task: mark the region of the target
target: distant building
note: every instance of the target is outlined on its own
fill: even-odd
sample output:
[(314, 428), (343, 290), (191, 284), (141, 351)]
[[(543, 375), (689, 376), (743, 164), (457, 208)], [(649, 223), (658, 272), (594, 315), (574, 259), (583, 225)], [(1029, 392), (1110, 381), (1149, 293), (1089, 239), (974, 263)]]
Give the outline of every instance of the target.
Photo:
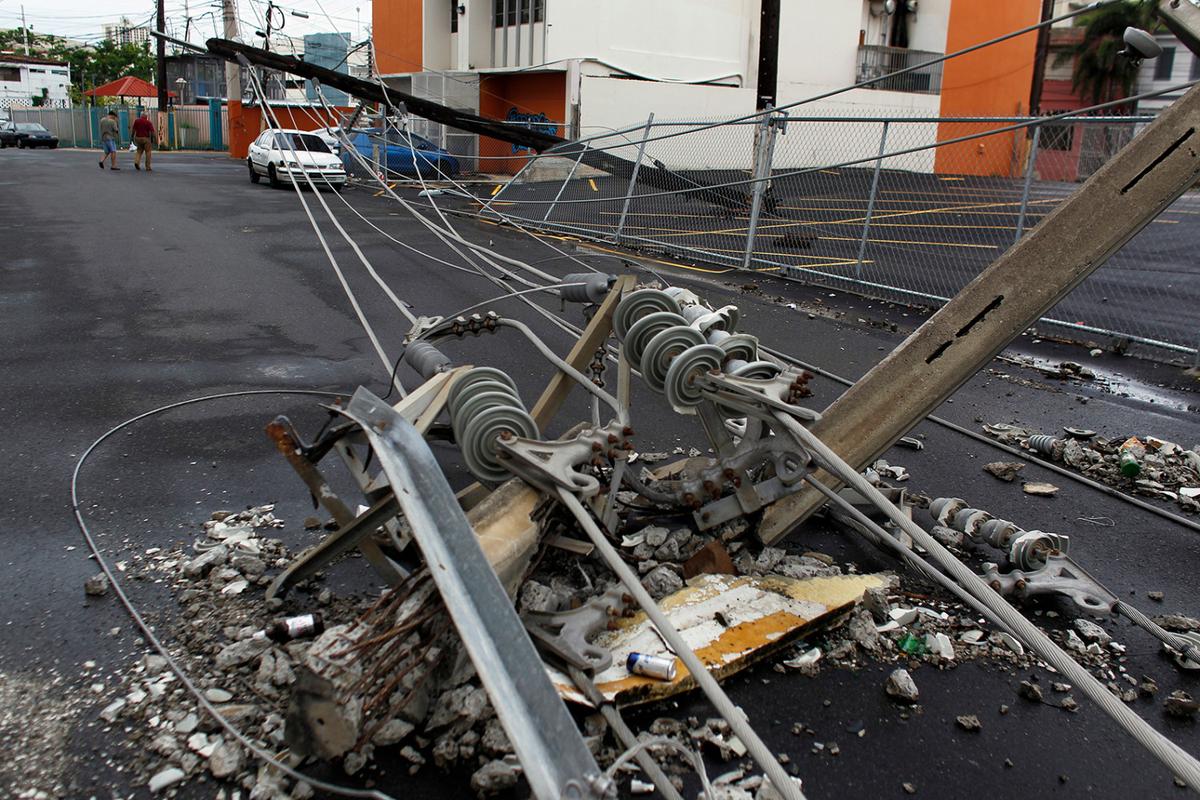
[[(225, 70), (226, 61), (218, 56), (187, 52), (165, 57), (167, 84), (178, 96), (176, 102), (183, 105), (205, 104), (211, 99), (228, 100)], [(291, 90), (292, 80), (286, 80), (288, 89), (286, 94), (276, 73), (263, 83), (270, 100), (293, 99)], [(181, 77), (185, 83), (177, 82)]]
[(7, 108), (36, 106), (54, 108), (71, 108), (69, 89), (71, 81), (69, 63), (37, 57), (9, 54), (0, 54), (0, 107)]
[[(1163, 89), (1200, 79), (1200, 56), (1194, 54), (1168, 31), (1155, 34), (1155, 39), (1162, 48), (1159, 58), (1143, 61), (1136, 80), (1135, 93), (1139, 94)], [(1137, 111), (1143, 114), (1157, 114), (1182, 96), (1187, 89), (1183, 89), (1139, 101)]]
[[(178, 93), (177, 102), (182, 105), (204, 103), (213, 98), (226, 99), (225, 60), (217, 56), (195, 53), (180, 53), (165, 57), (167, 86)], [(177, 81), (181, 78), (185, 81), (182, 85)]]
[(118, 23), (108, 23), (103, 26), (104, 38), (110, 40), (119, 45), (130, 44), (140, 44), (150, 41), (149, 27), (135, 25), (126, 17), (122, 17)]
[[(782, 105), (925, 62), (949, 50), (973, 44), (1038, 21), (1042, 0), (1008, 0), (983, 4), (978, 0), (787, 0), (780, 3), (775, 81), (759, 83), (761, 2), (757, 0), (609, 0), (599, 3), (576, 0), (373, 0), (372, 16), (378, 73), (393, 87), (455, 107), (518, 123), (540, 125), (566, 138), (586, 136), (644, 123), (652, 111), (659, 120), (731, 117), (753, 112), (763, 96)], [(1024, 37), (945, 64), (936, 64), (796, 110), (796, 115), (937, 116), (1009, 114), (1027, 107), (1032, 77), (1034, 38)], [(510, 146), (452, 131), (421, 130), (457, 154), (469, 155), (477, 139), (479, 155), (499, 159)], [(986, 156), (968, 153), (958, 160), (976, 174), (1005, 173), (1010, 168), (1012, 144), (1001, 135)], [(878, 150), (879, 132), (871, 140), (836, 146), (842, 155)]]
[[(304, 50), (304, 60), (309, 63), (344, 74), (350, 74), (348, 59), (348, 52), (350, 48), (350, 33), (316, 33), (303, 36)], [(322, 86), (321, 93), (327, 103), (334, 106), (349, 104), (348, 96), (344, 91)], [(306, 99), (312, 102), (318, 101), (317, 88), (313, 81), (306, 81)]]

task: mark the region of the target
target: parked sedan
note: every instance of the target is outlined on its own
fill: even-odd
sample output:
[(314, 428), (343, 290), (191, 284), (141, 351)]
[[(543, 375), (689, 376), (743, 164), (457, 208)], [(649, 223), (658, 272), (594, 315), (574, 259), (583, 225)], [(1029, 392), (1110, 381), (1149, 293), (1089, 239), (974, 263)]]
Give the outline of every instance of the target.
[[(388, 171), (415, 176), (419, 172), (423, 177), (434, 178), (441, 176), (452, 177), (458, 174), (460, 168), (457, 159), (447, 151), (418, 135), (390, 129), (385, 138), (380, 127), (351, 130), (348, 138), (358, 152), (366, 159), (374, 160), (377, 147), (379, 160), (385, 165)], [(348, 169), (353, 155), (345, 151), (341, 156)]]
[(306, 172), (316, 186), (328, 185), (337, 190), (346, 183), (346, 173), (338, 156), (332, 153), (321, 137), (305, 131), (286, 129), (271, 129), (263, 132), (250, 146), (247, 161), (250, 181), (257, 184), (265, 175), (272, 186), (279, 187), (286, 181), (293, 181), (302, 186), (307, 185)]
[(59, 142), (58, 137), (51, 133), (39, 123), (20, 123), (15, 123), (16, 143), (18, 148), (46, 147), (52, 149), (56, 148)]
[(0, 148), (12, 146), (16, 146), (17, 138), (15, 123), (7, 121), (0, 121)]

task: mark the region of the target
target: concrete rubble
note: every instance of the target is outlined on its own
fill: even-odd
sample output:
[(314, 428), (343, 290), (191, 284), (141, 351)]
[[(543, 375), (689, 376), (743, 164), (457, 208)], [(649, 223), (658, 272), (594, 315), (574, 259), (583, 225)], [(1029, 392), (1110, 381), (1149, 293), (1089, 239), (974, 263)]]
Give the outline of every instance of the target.
[[(345, 659), (340, 654), (372, 633), (347, 623), (381, 602), (379, 597), (345, 598), (320, 585), (320, 575), (295, 588), (288, 605), (262, 602), (262, 590), (292, 556), (282, 542), (265, 534), (283, 525), (267, 505), (234, 514), (216, 513), (193, 548), (163, 551), (142, 562), (141, 569), (169, 579), (182, 611), (176, 633), (184, 665), (222, 717), (265, 749), (334, 760), (347, 775), (364, 776), (384, 763), (413, 775), (423, 770), (470, 770), (469, 788), (480, 798), (510, 791), (524, 779), (511, 744), (448, 625), (430, 633), (415, 628), (406, 643), (421, 653), (396, 663), (408, 665), (384, 716), (373, 710), (362, 680), (372, 663)], [(775, 657), (774, 668), (803, 680), (830, 669), (858, 669), (871, 662), (892, 665), (883, 689), (906, 714), (919, 713), (921, 696), (914, 673), (922, 669), (950, 669), (984, 659), (1031, 676), (1019, 683), (1018, 694), (1038, 702), (1047, 702), (1036, 671), (1047, 668), (1012, 638), (957, 602), (939, 598), (914, 578), (892, 576), (887, 588), (867, 590), (859, 604), (831, 626)], [(160, 655), (148, 654), (133, 666), (116, 693), (97, 710), (103, 724), (129, 727), (145, 746), (137, 767), (145, 786), (159, 792), (204, 772), (257, 798), (301, 800), (313, 791), (261, 764), (188, 697)], [(817, 579), (858, 570), (819, 551), (757, 546), (742, 519), (704, 533), (676, 525), (650, 524), (622, 538), (621, 550), (656, 599), (681, 589), (690, 577), (707, 572)], [(573, 608), (613, 586), (612, 574), (596, 563), (550, 547), (526, 577), (515, 599), (521, 612), (552, 612)], [(1097, 621), (1056, 621), (1046, 630), (1127, 702), (1158, 691), (1152, 678), (1133, 679), (1124, 670), (1121, 644)], [(650, 734), (666, 736), (722, 762), (742, 759), (747, 750), (722, 719), (661, 719), (650, 725)], [(274, 617), (319, 607), (328, 619), (340, 621), (316, 638), (277, 643), (256, 634)], [(738, 769), (737, 777), (714, 780), (714, 796), (764, 798), (778, 796), (762, 777)], [(303, 746), (296, 737), (298, 708), (316, 702), (326, 723), (343, 732)], [(602, 766), (621, 752), (604, 727), (585, 726), (586, 740)], [(435, 594), (428, 582), (389, 614), (387, 625), (400, 625)], [(679, 786), (692, 765), (663, 747), (651, 750)], [(1196, 702), (1177, 692), (1165, 700), (1164, 713), (1177, 716), (1195, 715)], [(1178, 616), (1162, 618), (1175, 629), (1200, 630), (1200, 621)], [(978, 715), (961, 715), (952, 721), (967, 732), (981, 729)], [(812, 742), (813, 751), (834, 757), (842, 750), (837, 742)], [(1054, 704), (1071, 713), (1080, 707), (1068, 693)]]
[[(1068, 428), (1059, 433), (1046, 433), (1020, 425), (995, 423), (981, 426), (985, 433), (1003, 443), (1022, 448), (1100, 482), (1135, 494), (1175, 502), (1184, 513), (1200, 514), (1200, 443), (1188, 447), (1149, 435), (1137, 434), (1133, 452), (1137, 453), (1137, 475), (1129, 476), (1122, 473), (1120, 462), (1121, 449), (1131, 438), (1128, 434), (1105, 438), (1090, 431)], [(984, 468), (1005, 480), (1011, 480), (997, 462)]]

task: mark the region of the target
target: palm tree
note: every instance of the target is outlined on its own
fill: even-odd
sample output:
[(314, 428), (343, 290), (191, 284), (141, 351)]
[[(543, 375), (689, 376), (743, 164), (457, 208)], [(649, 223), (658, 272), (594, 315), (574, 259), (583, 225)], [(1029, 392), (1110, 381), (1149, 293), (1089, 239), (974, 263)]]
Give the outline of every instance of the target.
[(1153, 10), (1153, 3), (1148, 0), (1123, 0), (1123, 2), (1112, 3), (1077, 18), (1076, 25), (1084, 28), (1083, 38), (1076, 46), (1058, 55), (1056, 63), (1061, 64), (1070, 59), (1074, 60), (1072, 90), (1095, 105), (1131, 95), (1138, 70), (1138, 62), (1119, 54), (1124, 46), (1122, 36), (1127, 27), (1141, 28), (1152, 32), (1157, 23)]

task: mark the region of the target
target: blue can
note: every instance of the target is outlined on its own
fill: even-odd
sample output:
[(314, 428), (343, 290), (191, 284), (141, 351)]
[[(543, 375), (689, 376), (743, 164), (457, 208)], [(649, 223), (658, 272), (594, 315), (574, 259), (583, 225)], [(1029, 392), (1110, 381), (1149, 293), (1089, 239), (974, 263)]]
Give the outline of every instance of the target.
[(666, 681), (673, 681), (676, 676), (676, 659), (640, 653), (633, 652), (628, 655), (626, 664), (627, 670), (631, 673)]

